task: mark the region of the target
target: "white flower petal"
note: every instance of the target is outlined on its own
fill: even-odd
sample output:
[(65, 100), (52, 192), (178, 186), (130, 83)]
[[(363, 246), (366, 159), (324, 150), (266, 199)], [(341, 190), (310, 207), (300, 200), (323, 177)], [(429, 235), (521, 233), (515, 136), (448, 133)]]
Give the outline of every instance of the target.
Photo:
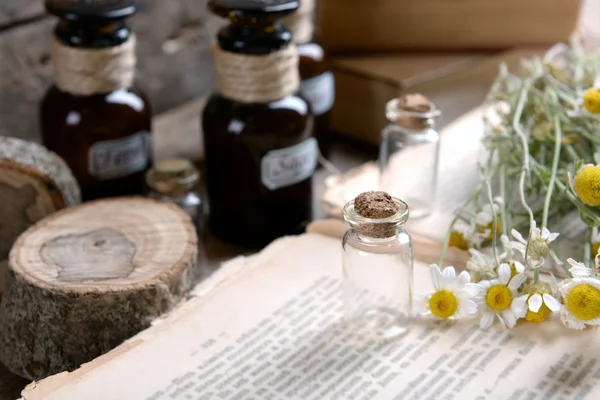
[(557, 265), (562, 265), (564, 264), (557, 256), (554, 252), (555, 251), (550, 251), (550, 255), (553, 260), (554, 260)]
[(455, 280), (456, 276), (456, 274), (455, 270), (453, 266), (449, 266), (445, 268), (444, 268), (442, 272), (442, 277), (443, 279), (445, 284), (451, 283)]
[(476, 214), (475, 219), (476, 224), (480, 226), (486, 226), (492, 222), (494, 218), (490, 215), (484, 212), (480, 212)]
[(560, 234), (561, 233), (551, 233), (548, 238), (547, 240), (549, 243), (554, 241)]
[(482, 286), (474, 283), (468, 283), (466, 284), (465, 284), (463, 289), (470, 297), (478, 295), (482, 290)]
[(556, 294), (558, 291), (558, 283), (554, 275), (552, 274), (551, 273), (550, 284), (551, 290), (553, 294)]
[(507, 327), (510, 328), (514, 327), (516, 323), (517, 319), (515, 315), (512, 311), (507, 309), (501, 312), (502, 319), (503, 319)]
[(528, 295), (522, 295), (513, 300), (511, 304), (511, 309), (515, 315), (519, 317), (520, 318), (525, 316), (527, 308), (525, 307), (527, 299), (528, 299)]
[[(484, 292), (485, 291), (491, 287), (493, 281), (485, 280), (483, 280), (473, 285), (477, 285), (479, 288), (480, 292)], [(495, 279), (494, 281), (496, 281)]]
[(510, 281), (508, 285), (508, 287), (511, 291), (515, 291), (524, 284), (528, 277), (524, 274), (516, 274)]
[(548, 241), (548, 239), (550, 235), (551, 232), (545, 227), (543, 227), (541, 233), (541, 238)]
[(534, 293), (530, 298), (528, 302), (529, 308), (529, 310), (535, 313), (539, 311), (539, 310), (543, 304), (543, 300), (541, 295), (538, 293)]
[(565, 327), (572, 329), (582, 330), (586, 327), (584, 322), (574, 317), (574, 316), (564, 309), (561, 313), (561, 320), (563, 323)]
[(561, 305), (559, 301), (549, 294), (545, 293), (544, 295), (543, 293), (543, 299), (544, 303), (551, 311), (556, 312), (560, 310), (561, 309)]
[(461, 302), (462, 310), (465, 314), (472, 315), (477, 314), (478, 310), (478, 306), (474, 301), (469, 299), (466, 299)]
[(584, 278), (591, 277), (593, 273), (592, 269), (586, 267), (582, 265), (583, 266), (574, 266), (569, 269), (569, 271), (574, 278)]
[(491, 312), (488, 311), (483, 313), (480, 323), (480, 328), (485, 330), (489, 328), (492, 324), (494, 320), (495, 314)]
[(513, 261), (513, 263), (518, 274), (519, 273), (523, 273), (525, 271), (525, 267), (521, 262), (517, 261)]
[(470, 279), (471, 279), (470, 275), (467, 271), (463, 271), (458, 275), (457, 279), (457, 283), (462, 286), (467, 284), (470, 283)]
[(510, 266), (506, 263), (502, 263), (498, 268), (498, 273), (500, 281), (503, 284), (507, 284), (509, 281), (511, 277), (511, 270)]
[(435, 289), (439, 290), (441, 288), (443, 280), (442, 273), (439, 268), (437, 264), (431, 264), (430, 269), (432, 281), (432, 283)]
[(513, 229), (511, 231), (512, 236), (518, 241), (523, 244), (526, 244), (527, 242), (523, 237), (517, 230)]

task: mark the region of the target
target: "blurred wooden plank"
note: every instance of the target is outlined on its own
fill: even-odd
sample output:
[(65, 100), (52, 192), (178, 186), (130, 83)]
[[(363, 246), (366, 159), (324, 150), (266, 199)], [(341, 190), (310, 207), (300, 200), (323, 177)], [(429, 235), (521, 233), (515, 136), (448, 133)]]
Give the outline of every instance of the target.
[(42, 0), (0, 0), (0, 28), (6, 27), (43, 14), (44, 13), (43, 2)]
[(182, 157), (197, 161), (201, 160), (203, 156), (203, 144), (201, 136), (200, 116), (207, 97), (201, 97), (192, 100), (170, 110), (156, 117), (153, 122), (153, 135), (154, 157), (156, 160), (171, 157)]
[(423, 0), (419, 1), (409, 0), (322, 0), (319, 5), (320, 9), (319, 22), (320, 41), (329, 51), (348, 52), (382, 52), (415, 50), (420, 51), (427, 50), (431, 51), (450, 50), (459, 51), (472, 50), (500, 50), (520, 46), (550, 46), (556, 42), (568, 40), (578, 21), (581, 0)]

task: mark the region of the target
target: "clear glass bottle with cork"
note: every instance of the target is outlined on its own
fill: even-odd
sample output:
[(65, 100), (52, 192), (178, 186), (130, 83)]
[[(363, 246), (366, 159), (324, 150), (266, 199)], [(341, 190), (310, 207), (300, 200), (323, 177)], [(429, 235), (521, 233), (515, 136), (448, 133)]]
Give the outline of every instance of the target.
[(198, 236), (201, 240), (205, 240), (205, 223), (203, 204), (200, 195), (198, 194), (200, 178), (200, 173), (190, 160), (179, 158), (168, 158), (157, 161), (152, 168), (146, 172), (146, 182), (150, 190), (148, 196), (158, 200), (171, 202), (178, 206), (189, 215), (195, 226)]
[(312, 219), (312, 178), (318, 159), (318, 144), (313, 135), (314, 118), (306, 100), (299, 95), (298, 53), (289, 30), (279, 20), (299, 7), (299, 0), (211, 0), (208, 7), (213, 13), (229, 19), (229, 23), (218, 32), (216, 44), (213, 48), (217, 90), (209, 99), (202, 113), (202, 119), (207, 189), (209, 208), (208, 224), (210, 232), (221, 240), (249, 248), (261, 248), (279, 236), (301, 232), (305, 224)]
[(437, 181), (439, 158), (439, 143), (440, 137), (435, 127), (435, 119), (442, 114), (438, 108), (422, 94), (407, 94), (387, 102), (385, 113), (389, 123), (382, 131), (380, 145), (378, 162), (379, 168), (379, 189), (404, 200), (410, 208), (412, 218), (419, 218), (427, 216), (433, 211)]
[(344, 219), (350, 227), (343, 238), (344, 308), (344, 321), (347, 328), (355, 336), (367, 339), (391, 339), (401, 336), (408, 331), (412, 318), (413, 256), (411, 235), (404, 229), (409, 213), (408, 206), (402, 200), (395, 198), (384, 192), (363, 192), (343, 208)]
[(326, 158), (330, 157), (332, 141), (331, 124), (331, 110), (335, 101), (335, 83), (334, 74), (330, 71), (324, 48), (315, 39), (315, 18), (316, 0), (301, 0), (299, 9), (291, 15), (283, 19), (283, 23), (290, 29), (299, 54), (299, 69), (301, 81), (300, 86), (300, 93), (310, 102), (315, 119), (315, 136), (319, 144), (321, 155)]
[(48, 12), (60, 18), (53, 33), (52, 55), (55, 83), (46, 93), (41, 103), (40, 118), (43, 143), (63, 158), (72, 170), (81, 188), (83, 201), (106, 197), (142, 194), (145, 186), (144, 179), (145, 170), (151, 165), (151, 107), (144, 93), (134, 86), (136, 59), (136, 39), (125, 20), (136, 12), (135, 0), (46, 0), (45, 5)]

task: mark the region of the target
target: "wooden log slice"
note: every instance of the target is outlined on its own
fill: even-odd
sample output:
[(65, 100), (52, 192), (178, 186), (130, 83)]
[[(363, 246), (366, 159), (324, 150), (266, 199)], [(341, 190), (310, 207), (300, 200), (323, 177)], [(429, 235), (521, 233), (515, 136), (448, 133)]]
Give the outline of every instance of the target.
[(129, 197), (89, 202), (59, 212), (39, 222), (20, 236), (10, 254), (6, 288), (0, 307), (0, 359), (11, 372), (34, 381), (65, 370), (70, 371), (112, 349), (136, 333), (148, 327), (153, 319), (168, 311), (184, 297), (193, 284), (197, 255), (197, 235), (189, 217), (174, 204), (138, 197)]
[(78, 184), (65, 162), (58, 156), (41, 145), (10, 137), (0, 137), (0, 294), (3, 284), (5, 267), (9, 252), (16, 238), (30, 226), (53, 212), (80, 203), (80, 192)]

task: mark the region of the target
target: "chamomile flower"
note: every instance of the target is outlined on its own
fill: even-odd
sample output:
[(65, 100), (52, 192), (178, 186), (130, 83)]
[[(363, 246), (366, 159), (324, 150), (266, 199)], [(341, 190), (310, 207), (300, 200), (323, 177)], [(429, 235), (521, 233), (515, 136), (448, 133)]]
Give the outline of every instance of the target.
[(554, 241), (559, 235), (559, 233), (552, 233), (545, 227), (540, 230), (540, 229), (536, 227), (536, 222), (532, 221), (532, 233), (529, 242), (517, 231), (514, 229), (510, 230), (512, 235), (517, 241), (511, 241), (503, 235), (502, 241), (505, 247), (514, 249), (520, 252), (525, 257), (527, 253), (527, 261), (533, 260), (538, 261), (543, 261), (548, 255), (559, 265), (564, 264), (558, 258), (550, 246), (550, 243)]
[(551, 312), (558, 312), (561, 308), (561, 303), (553, 295), (553, 289), (542, 283), (538, 284), (535, 284), (525, 290), (526, 293), (515, 300), (513, 309), (518, 317), (524, 317), (527, 321), (534, 322), (544, 322)]
[(422, 299), (424, 311), (421, 315), (431, 315), (440, 319), (456, 319), (473, 315), (477, 313), (477, 305), (472, 299), (478, 292), (479, 288), (474, 284), (470, 283), (470, 276), (468, 272), (464, 271), (457, 276), (454, 267), (451, 266), (444, 268), (442, 272), (436, 264), (432, 264), (430, 267), (432, 282), (435, 290)]
[(565, 280), (559, 283), (558, 289), (562, 297), (564, 304), (561, 311), (561, 320), (566, 327), (579, 330), (583, 329), (588, 325), (600, 325), (600, 281), (592, 276), (594, 271), (581, 263), (570, 259), (568, 261), (572, 266), (569, 270), (573, 278)]
[(501, 225), (499, 217), (500, 209), (503, 203), (503, 199), (500, 197), (495, 197), (493, 205), (489, 204), (484, 205), (479, 213), (477, 213), (475, 217), (475, 221), (478, 227), (478, 232), (483, 233), (487, 240), (492, 238), (492, 234), (494, 222), (494, 218), (496, 221), (496, 235), (500, 234), (501, 230)]
[(473, 249), (469, 249), (471, 257), (466, 264), (466, 268), (471, 274), (473, 281), (477, 282), (481, 280), (490, 280), (498, 277), (494, 263), (480, 251)]
[(577, 170), (574, 177), (570, 181), (571, 187), (574, 193), (585, 203), (591, 206), (600, 206), (600, 165), (586, 164)]
[(480, 288), (480, 293), (476, 299), (483, 314), (480, 322), (480, 326), (483, 330), (489, 328), (497, 317), (504, 326), (510, 328), (515, 325), (518, 317), (514, 310), (514, 301), (518, 296), (517, 290), (526, 280), (525, 274), (518, 274), (511, 278), (511, 271), (510, 267), (507, 263), (503, 263), (498, 267), (499, 278), (489, 281), (482, 281), (477, 284)]
[(470, 246), (469, 240), (473, 233), (470, 227), (465, 223), (458, 221), (454, 226), (451, 232), (448, 245), (454, 247), (464, 250), (469, 250)]

